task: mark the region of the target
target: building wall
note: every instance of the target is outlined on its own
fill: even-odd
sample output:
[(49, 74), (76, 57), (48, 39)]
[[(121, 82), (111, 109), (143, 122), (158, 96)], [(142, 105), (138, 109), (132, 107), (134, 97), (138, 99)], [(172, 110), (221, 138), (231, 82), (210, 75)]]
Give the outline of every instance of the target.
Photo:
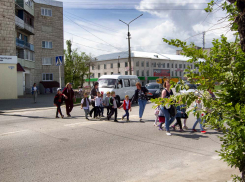
[[(59, 82), (59, 68), (55, 64), (56, 56), (64, 56), (63, 33), (63, 8), (59, 6), (46, 5), (44, 0), (41, 5), (41, 1), (35, 1), (35, 9), (34, 13), (35, 21), (34, 19), (35, 31), (34, 41), (35, 51), (35, 72), (34, 81), (38, 84), (42, 79), (42, 73), (53, 73), (53, 81)], [(45, 8), (52, 9), (52, 17), (46, 16), (41, 16), (41, 8)], [(52, 65), (42, 65), (42, 57), (52, 57)], [(53, 49), (42, 48), (42, 41), (52, 41)], [(61, 70), (62, 86), (64, 86), (64, 66), (61, 66)]]
[(1, 41), (0, 48), (0, 55), (16, 56), (14, 55), (16, 55), (15, 46), (16, 48), (15, 37), (15, 1), (13, 0), (1, 0), (0, 3), (0, 43)]
[[(17, 71), (16, 64), (0, 64), (0, 86), (1, 84), (0, 91), (0, 99), (17, 99)], [(3, 78), (5, 79), (2, 79)]]
[(23, 96), (24, 95), (23, 84), (23, 72), (17, 72), (17, 95), (19, 96)]

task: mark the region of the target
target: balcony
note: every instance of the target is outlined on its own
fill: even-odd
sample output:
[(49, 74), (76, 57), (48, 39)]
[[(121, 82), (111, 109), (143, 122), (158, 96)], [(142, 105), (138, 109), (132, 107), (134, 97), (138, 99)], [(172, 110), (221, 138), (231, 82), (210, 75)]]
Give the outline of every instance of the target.
[(26, 42), (23, 40), (16, 38), (16, 46), (20, 48), (32, 50), (30, 51), (34, 51), (34, 45), (30, 44), (31, 43)]
[(34, 5), (33, 1), (26, 1), (25, 3), (25, 0), (15, 0), (15, 5), (16, 9), (20, 10), (24, 10), (29, 13), (33, 16), (34, 16)]
[(15, 16), (15, 23), (17, 27), (18, 28), (25, 32), (25, 33), (29, 34), (34, 35), (34, 28), (31, 26), (24, 22), (24, 20), (23, 20), (17, 16)]

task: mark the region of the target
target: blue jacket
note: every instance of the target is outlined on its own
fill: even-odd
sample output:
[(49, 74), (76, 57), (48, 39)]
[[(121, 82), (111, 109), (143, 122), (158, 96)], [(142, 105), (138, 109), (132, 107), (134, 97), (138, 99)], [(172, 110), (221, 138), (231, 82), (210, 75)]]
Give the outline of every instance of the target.
[[(185, 109), (186, 105), (181, 105), (176, 107), (177, 112), (176, 117), (180, 118), (184, 118), (184, 114), (186, 113), (186, 107)], [(182, 112), (184, 113), (181, 113)]]

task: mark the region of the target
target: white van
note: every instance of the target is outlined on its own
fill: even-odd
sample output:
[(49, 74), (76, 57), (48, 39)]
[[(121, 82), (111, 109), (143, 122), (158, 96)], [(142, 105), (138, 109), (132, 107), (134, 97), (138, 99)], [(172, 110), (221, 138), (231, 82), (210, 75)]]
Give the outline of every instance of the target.
[(115, 91), (116, 95), (116, 98), (119, 100), (124, 100), (125, 96), (128, 95), (131, 100), (136, 90), (136, 83), (140, 81), (136, 75), (103, 75), (98, 79), (99, 85), (99, 91), (102, 92), (103, 92), (103, 100), (106, 96), (106, 92), (110, 92)]

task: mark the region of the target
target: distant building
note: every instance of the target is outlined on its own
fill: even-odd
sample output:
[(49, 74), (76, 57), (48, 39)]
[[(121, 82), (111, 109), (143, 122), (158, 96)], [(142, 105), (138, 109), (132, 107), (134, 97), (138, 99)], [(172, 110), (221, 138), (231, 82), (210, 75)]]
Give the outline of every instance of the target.
[[(48, 82), (49, 88), (53, 88), (54, 86), (59, 87), (58, 83), (59, 79), (58, 72), (58, 67), (55, 66), (55, 57), (63, 55), (63, 3), (58, 1), (46, 0), (0, 0), (0, 42), (1, 40), (0, 49), (0, 67), (1, 71), (7, 64), (10, 70), (2, 72), (1, 75), (0, 84), (5, 84), (5, 87), (0, 88), (0, 99), (12, 99), (25, 94), (26, 93), (31, 93), (31, 88), (34, 83), (43, 88), (45, 84), (41, 84), (41, 82)], [(64, 67), (62, 67), (62, 83), (64, 87)], [(17, 74), (16, 78), (9, 75)], [(6, 78), (4, 83), (2, 78)], [(16, 82), (16, 85), (11, 83)]]
[[(182, 55), (180, 54), (183, 53), (183, 50), (176, 50), (176, 54), (178, 55)], [(211, 50), (211, 48), (203, 48), (203, 50), (207, 51), (209, 53)], [(201, 49), (203, 47), (200, 47), (196, 46), (196, 49)]]
[[(195, 68), (193, 63), (186, 62), (190, 58), (180, 55), (163, 54), (137, 51), (131, 51), (132, 69), (132, 74), (137, 75), (143, 85), (150, 82), (155, 82), (157, 78), (169, 77), (168, 78), (176, 77), (184, 79), (184, 71), (188, 66), (195, 71), (193, 72), (199, 73), (198, 68)], [(117, 53), (107, 54), (96, 57), (96, 61), (92, 62), (92, 65), (90, 69), (93, 74), (93, 78), (91, 78), (91, 81), (97, 81), (98, 78), (103, 75), (110, 75), (115, 74), (128, 75), (129, 73), (128, 56), (128, 52), (119, 52)]]

